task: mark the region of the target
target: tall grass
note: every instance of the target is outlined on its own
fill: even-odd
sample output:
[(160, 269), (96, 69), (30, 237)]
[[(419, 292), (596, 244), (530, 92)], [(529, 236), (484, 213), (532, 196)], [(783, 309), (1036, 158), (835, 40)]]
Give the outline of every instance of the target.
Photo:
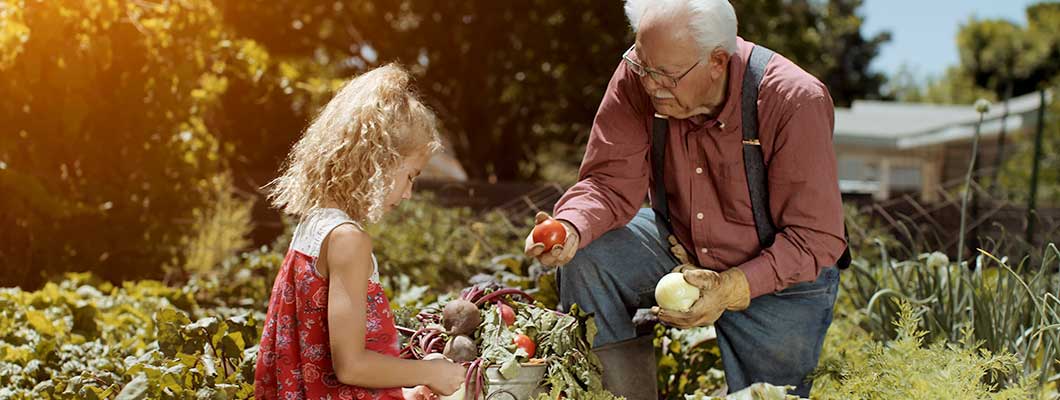
[(879, 259), (871, 262), (863, 258), (856, 260), (844, 280), (844, 289), (852, 305), (866, 314), (860, 325), (881, 339), (894, 339), (897, 334), (894, 322), (899, 320), (900, 310), (893, 300), (899, 299), (910, 304), (920, 321), (920, 327), (932, 339), (958, 343), (967, 335), (984, 348), (996, 354), (1007, 353), (1016, 355), (1022, 364), (1018, 373), (997, 377), (997, 383), (1004, 385), (1016, 384), (1021, 376), (1037, 375), (1039, 387), (1060, 379), (1057, 360), (1060, 346), (1060, 282), (1055, 274), (1060, 266), (1060, 251), (1053, 243), (1044, 249), (1040, 264), (1030, 265), (1026, 258), (1014, 265), (1007, 259), (982, 250), (971, 261), (975, 266), (971, 269), (951, 262), (942, 253), (930, 253), (906, 260), (892, 259), (886, 246), (879, 246)]

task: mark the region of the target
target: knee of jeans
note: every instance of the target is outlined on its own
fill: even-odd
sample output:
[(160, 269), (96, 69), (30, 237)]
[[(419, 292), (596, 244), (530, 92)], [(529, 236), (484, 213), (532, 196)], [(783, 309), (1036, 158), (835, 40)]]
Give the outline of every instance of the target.
[(820, 344), (818, 340), (807, 338), (789, 338), (784, 339), (782, 345), (771, 346), (763, 351), (772, 361), (765, 369), (770, 371), (769, 375), (781, 376), (786, 375), (801, 377), (808, 375), (816, 368), (820, 352)]
[(562, 300), (577, 298), (582, 292), (587, 291), (591, 284), (600, 281), (601, 275), (597, 265), (588, 254), (579, 251), (572, 260), (561, 267), (559, 276), (560, 284), (560, 295)]

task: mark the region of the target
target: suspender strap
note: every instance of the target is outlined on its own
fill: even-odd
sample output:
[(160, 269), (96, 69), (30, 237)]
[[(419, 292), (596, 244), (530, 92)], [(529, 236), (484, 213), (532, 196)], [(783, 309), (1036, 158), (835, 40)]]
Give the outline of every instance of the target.
[(750, 55), (742, 84), (741, 108), (742, 120), (743, 148), (744, 166), (757, 235), (762, 248), (769, 248), (773, 243), (777, 231), (769, 211), (768, 190), (766, 171), (761, 145), (759, 140), (757, 103), (760, 84), (763, 78), (766, 66), (774, 54), (771, 50), (760, 46), (754, 46)]
[(652, 127), (653, 131), (651, 154), (653, 181), (652, 209), (654, 210), (657, 219), (662, 221), (666, 227), (672, 231), (668, 209), (667, 197), (664, 180), (664, 159), (669, 127), (667, 118), (658, 114), (654, 115)]
[[(769, 198), (767, 176), (767, 171), (759, 138), (757, 101), (759, 89), (766, 67), (774, 52), (764, 47), (756, 45), (752, 50), (742, 84), (741, 108), (742, 120), (744, 166), (749, 190), (753, 216), (757, 234), (762, 249), (772, 246), (778, 232), (769, 209)], [(851, 263), (849, 244), (835, 264), (840, 269), (846, 269)], [(844, 236), (848, 237), (844, 225)]]
[[(759, 137), (757, 100), (765, 69), (774, 52), (764, 47), (755, 45), (750, 55), (742, 83), (741, 107), (744, 167), (749, 190), (754, 221), (761, 248), (767, 248), (772, 245), (778, 231), (773, 222), (769, 208), (767, 174)], [(657, 217), (672, 231), (664, 180), (664, 159), (669, 128), (667, 118), (657, 114), (653, 118), (652, 131), (651, 155), (653, 182), (652, 207)], [(851, 257), (848, 247), (837, 262), (839, 269), (845, 269), (850, 263)]]

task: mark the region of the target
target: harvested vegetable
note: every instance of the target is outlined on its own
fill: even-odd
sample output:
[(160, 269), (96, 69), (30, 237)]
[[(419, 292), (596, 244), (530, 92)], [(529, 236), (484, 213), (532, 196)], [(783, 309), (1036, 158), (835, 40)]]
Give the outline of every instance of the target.
[(497, 307), (499, 311), (501, 316), (501, 320), (505, 323), (506, 326), (512, 326), (515, 321), (515, 313), (511, 306), (503, 303), (499, 303)]
[(536, 344), (531, 338), (524, 334), (517, 334), (513, 339), (513, 341), (518, 348), (526, 352), (528, 358), (533, 358), (535, 354), (536, 350)]
[(551, 251), (555, 246), (564, 244), (566, 240), (566, 228), (559, 221), (549, 218), (535, 225), (532, 233), (533, 241), (544, 245), (544, 252)]
[(685, 312), (689, 311), (690, 308), (700, 296), (700, 289), (690, 284), (685, 281), (683, 274), (678, 272), (674, 272), (666, 275), (660, 280), (655, 289), (655, 296), (657, 304), (664, 309)]
[(478, 350), (473, 340), (466, 336), (460, 335), (451, 338), (447, 343), (443, 351), (445, 357), (455, 362), (460, 363), (469, 362), (478, 358)]
[[(598, 360), (591, 352), (590, 344), (596, 332), (592, 318), (573, 305), (570, 315), (551, 310), (534, 301), (531, 296), (517, 289), (507, 288), (490, 288), (475, 286), (463, 291), (459, 299), (450, 301), (443, 306), (439, 304), (423, 306), (416, 319), (423, 325), (417, 329), (398, 328), (408, 339), (401, 353), (404, 358), (420, 359), (432, 353), (444, 353), (454, 361), (467, 359), (464, 351), (474, 348), (477, 352), (471, 361), (463, 363), (468, 369), (462, 398), (450, 396), (445, 399), (476, 400), (486, 398), (490, 393), (486, 370), (491, 369), (490, 379), (515, 379), (524, 366), (544, 364), (547, 371), (540, 388), (547, 391), (549, 398), (594, 399), (610, 400), (615, 398), (603, 390), (600, 377), (602, 370)], [(468, 316), (467, 303), (475, 305), (476, 314), (482, 317), (481, 323), (465, 336), (452, 334), (453, 328), (437, 325), (449, 317), (449, 312)], [(449, 338), (440, 345), (437, 337)]]
[(448, 303), (443, 310), (442, 317), (442, 323), (448, 333), (452, 335), (467, 335), (471, 333), (478, 327), (481, 322), (481, 314), (477, 306), (469, 301), (460, 299)]

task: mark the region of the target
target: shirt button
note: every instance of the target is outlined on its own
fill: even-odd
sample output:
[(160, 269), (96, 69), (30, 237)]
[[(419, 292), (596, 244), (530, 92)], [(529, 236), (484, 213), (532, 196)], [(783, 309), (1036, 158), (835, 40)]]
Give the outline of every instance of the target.
[(700, 250), (702, 254), (707, 254), (709, 252), (707, 248), (701, 248)]
[(695, 170), (695, 173), (698, 174), (702, 174), (703, 170), (701, 167), (697, 167)]
[(725, 124), (724, 122), (720, 121), (719, 120), (719, 125), (718, 123), (719, 128), (724, 129), (726, 125)]
[(696, 215), (697, 219), (702, 220), (704, 218), (704, 214), (702, 213), (697, 213)]

